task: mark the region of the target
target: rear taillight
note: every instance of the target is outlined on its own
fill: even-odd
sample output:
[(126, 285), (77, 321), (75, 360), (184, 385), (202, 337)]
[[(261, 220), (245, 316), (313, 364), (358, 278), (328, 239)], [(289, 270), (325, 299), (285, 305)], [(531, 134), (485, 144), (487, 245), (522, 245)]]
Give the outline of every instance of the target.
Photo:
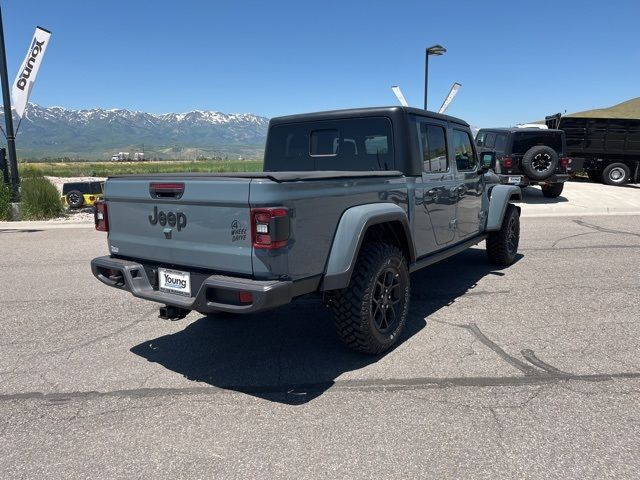
[(240, 305), (241, 304), (249, 304), (253, 303), (253, 296), (251, 292), (244, 291), (240, 291), (238, 297)]
[(560, 165), (565, 168), (571, 163), (571, 159), (568, 157), (564, 157), (560, 159)]
[(109, 232), (108, 214), (107, 203), (103, 200), (99, 200), (94, 203), (95, 208), (94, 217), (95, 229), (99, 231)]
[(280, 248), (286, 245), (288, 241), (290, 230), (289, 213), (286, 208), (278, 207), (272, 208), (257, 208), (251, 210), (252, 236), (253, 247), (263, 249), (273, 249)]
[(509, 169), (513, 167), (513, 158), (509, 157), (503, 157), (501, 161), (504, 168), (505, 168)]

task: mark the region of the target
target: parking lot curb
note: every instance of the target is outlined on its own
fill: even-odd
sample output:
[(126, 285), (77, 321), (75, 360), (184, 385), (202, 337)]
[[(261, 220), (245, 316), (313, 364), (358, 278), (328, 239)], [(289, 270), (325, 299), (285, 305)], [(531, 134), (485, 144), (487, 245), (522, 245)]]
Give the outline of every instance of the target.
[(0, 222), (0, 230), (21, 230), (36, 229), (40, 230), (57, 229), (63, 229), (94, 228), (93, 222), (71, 222), (49, 221), (13, 221), (9, 222)]

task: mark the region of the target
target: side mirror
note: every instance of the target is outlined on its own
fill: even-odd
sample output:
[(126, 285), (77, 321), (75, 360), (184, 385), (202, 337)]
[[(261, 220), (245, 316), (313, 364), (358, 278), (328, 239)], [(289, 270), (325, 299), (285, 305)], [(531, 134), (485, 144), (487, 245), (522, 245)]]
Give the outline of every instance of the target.
[(480, 167), (478, 172), (482, 174), (487, 173), (493, 166), (495, 164), (496, 154), (493, 150), (488, 152), (484, 152), (480, 154), (481, 159), (480, 160)]

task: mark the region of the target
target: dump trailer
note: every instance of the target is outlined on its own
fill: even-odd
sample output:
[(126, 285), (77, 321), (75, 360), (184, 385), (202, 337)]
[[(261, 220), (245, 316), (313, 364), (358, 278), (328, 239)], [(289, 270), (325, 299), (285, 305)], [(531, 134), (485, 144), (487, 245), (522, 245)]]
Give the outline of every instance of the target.
[(640, 179), (640, 119), (600, 118), (572, 117), (564, 116), (557, 114), (545, 117), (548, 128), (563, 130), (566, 135), (567, 153), (571, 158), (584, 160), (583, 167), (591, 180), (611, 185), (621, 185), (629, 182), (638, 183)]

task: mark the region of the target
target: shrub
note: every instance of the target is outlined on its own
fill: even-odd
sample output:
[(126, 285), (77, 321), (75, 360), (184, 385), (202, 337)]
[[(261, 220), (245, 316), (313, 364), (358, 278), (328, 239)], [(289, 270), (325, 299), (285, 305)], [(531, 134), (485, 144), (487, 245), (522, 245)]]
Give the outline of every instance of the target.
[(11, 190), (9, 186), (3, 183), (0, 178), (0, 221), (4, 221), (11, 220)]
[(21, 185), (21, 189), (22, 215), (24, 219), (31, 220), (41, 220), (59, 217), (63, 212), (63, 207), (60, 195), (55, 186), (42, 176), (34, 176), (27, 178), (23, 178)]
[(41, 177), (45, 174), (44, 173), (40, 168), (30, 165), (26, 165), (24, 168), (20, 169), (20, 174), (22, 178), (32, 178)]

